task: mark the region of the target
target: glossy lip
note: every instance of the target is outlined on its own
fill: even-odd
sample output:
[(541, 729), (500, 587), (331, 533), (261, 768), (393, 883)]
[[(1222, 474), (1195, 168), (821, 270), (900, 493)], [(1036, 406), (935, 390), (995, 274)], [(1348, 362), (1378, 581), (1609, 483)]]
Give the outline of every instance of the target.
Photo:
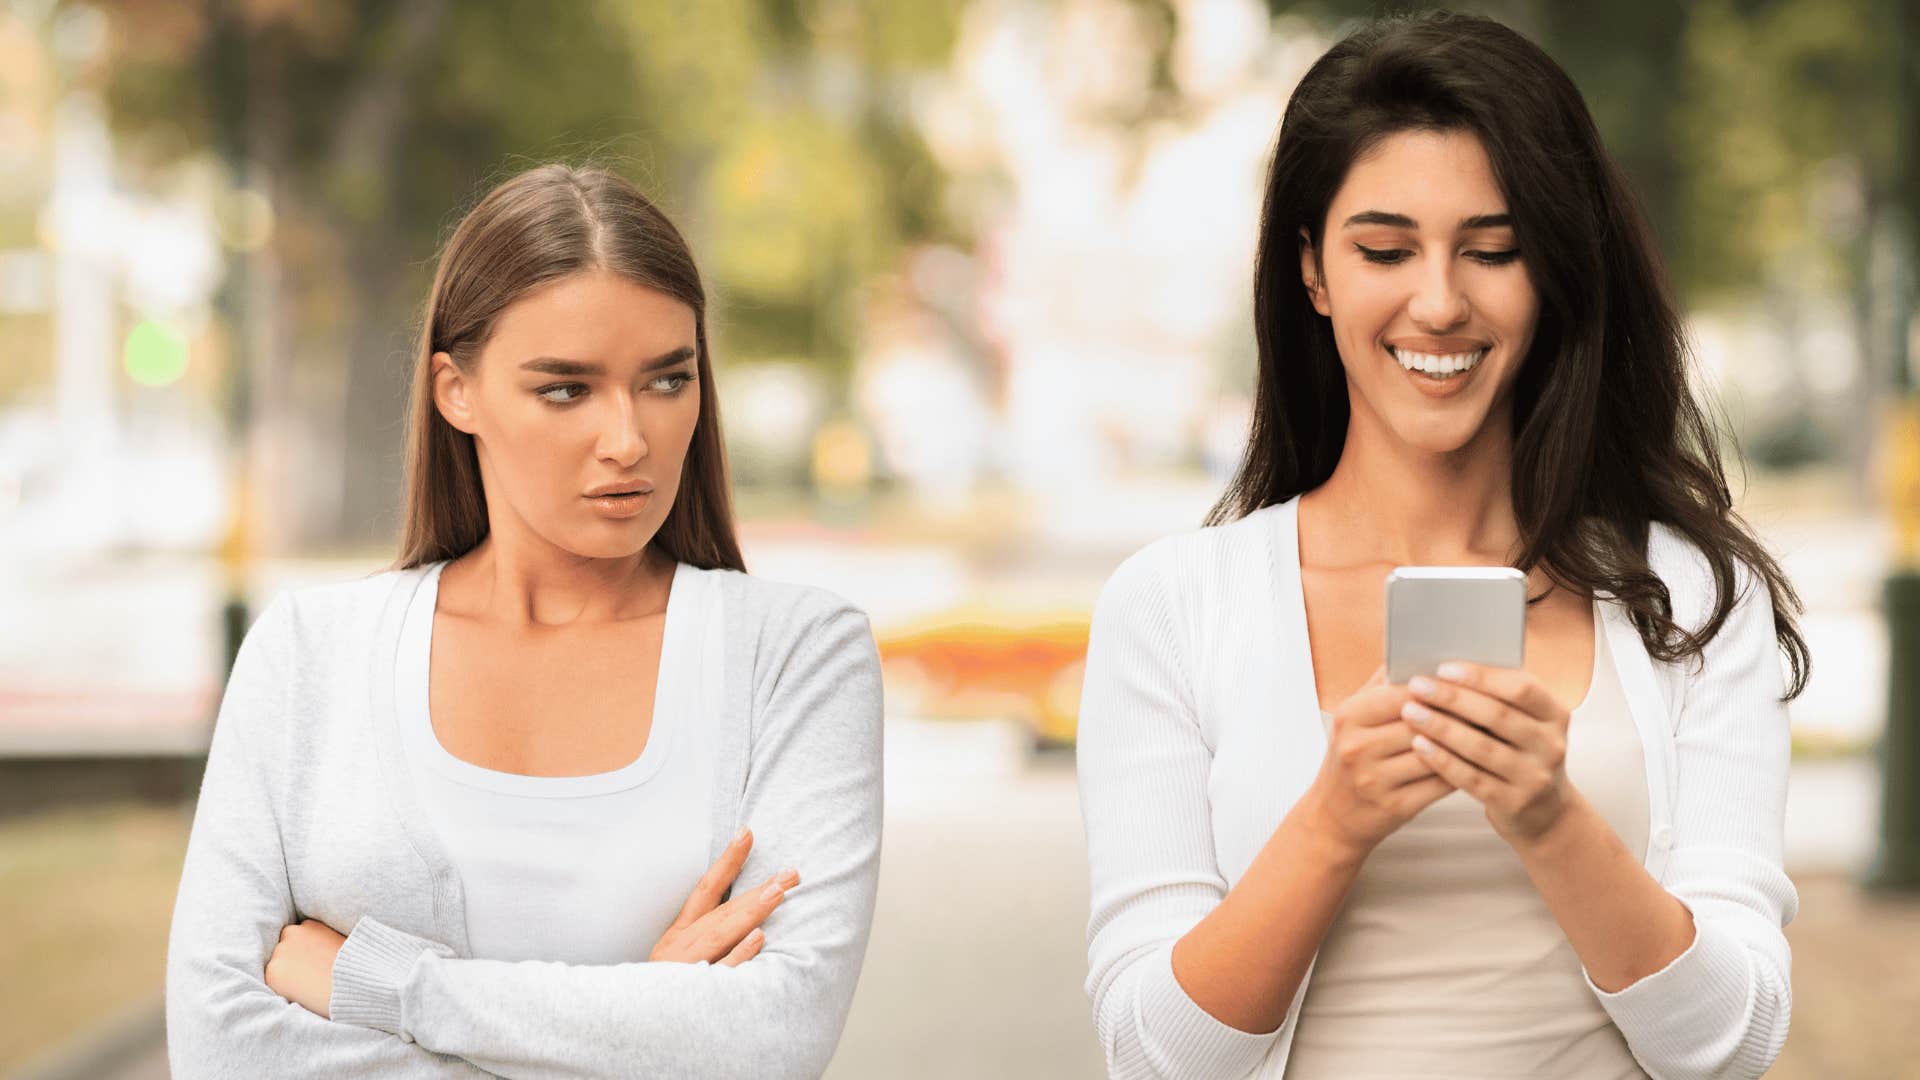
[(651, 483), (643, 479), (604, 484), (589, 490), (583, 497), (592, 498), (636, 492), (651, 494), (653, 487)]
[(643, 512), (652, 501), (649, 493), (630, 498), (606, 497), (594, 498), (589, 500), (594, 509), (603, 516), (618, 519), (631, 518)]

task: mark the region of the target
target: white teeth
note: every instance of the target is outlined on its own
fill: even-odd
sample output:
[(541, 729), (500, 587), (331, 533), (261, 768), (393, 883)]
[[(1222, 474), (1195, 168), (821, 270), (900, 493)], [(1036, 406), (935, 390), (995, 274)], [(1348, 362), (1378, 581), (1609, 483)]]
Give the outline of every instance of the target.
[(1388, 347), (1401, 365), (1409, 370), (1416, 370), (1430, 374), (1444, 376), (1472, 369), (1484, 356), (1487, 350), (1481, 349), (1466, 353), (1440, 355), (1422, 353)]

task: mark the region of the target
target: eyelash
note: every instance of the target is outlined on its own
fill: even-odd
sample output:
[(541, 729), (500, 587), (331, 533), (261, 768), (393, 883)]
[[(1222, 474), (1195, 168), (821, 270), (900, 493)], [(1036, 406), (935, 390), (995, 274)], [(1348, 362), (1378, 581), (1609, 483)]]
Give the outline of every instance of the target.
[[(556, 400), (545, 396), (550, 392), (575, 388), (586, 389), (585, 384), (577, 383), (563, 383), (541, 388), (533, 393), (552, 407), (563, 408), (580, 400), (580, 394), (564, 400)], [(689, 373), (675, 373), (656, 378), (653, 383), (665, 382), (671, 380), (678, 380), (671, 390), (660, 391), (665, 396), (671, 397), (676, 396), (684, 390), (686, 385), (694, 381), (695, 376)]]
[[(1463, 253), (1486, 266), (1502, 266), (1519, 259), (1520, 253), (1517, 248), (1500, 251), (1470, 251)], [(1399, 249), (1385, 250), (1368, 248), (1362, 245), (1356, 244), (1356, 248), (1367, 261), (1381, 265), (1395, 265), (1402, 261), (1409, 252)], [(1385, 256), (1402, 256), (1394, 259)]]

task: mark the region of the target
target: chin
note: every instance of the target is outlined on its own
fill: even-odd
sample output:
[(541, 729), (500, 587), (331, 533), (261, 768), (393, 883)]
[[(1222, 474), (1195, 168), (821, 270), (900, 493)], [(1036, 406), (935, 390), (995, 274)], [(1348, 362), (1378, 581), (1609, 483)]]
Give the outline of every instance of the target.
[(1404, 443), (1417, 450), (1436, 455), (1452, 454), (1466, 449), (1474, 440), (1484, 423), (1485, 416), (1444, 418), (1436, 417), (1406, 418), (1411, 422), (1395, 423), (1394, 428)]
[(637, 536), (630, 540), (613, 540), (603, 539), (583, 545), (580, 554), (589, 557), (607, 559), (621, 559), (633, 557), (643, 552), (653, 537), (652, 531), (642, 536)]
[(657, 525), (650, 528), (638, 523), (602, 522), (599, 528), (574, 536), (570, 542), (563, 545), (568, 551), (580, 558), (615, 559), (632, 557), (643, 551), (657, 532)]

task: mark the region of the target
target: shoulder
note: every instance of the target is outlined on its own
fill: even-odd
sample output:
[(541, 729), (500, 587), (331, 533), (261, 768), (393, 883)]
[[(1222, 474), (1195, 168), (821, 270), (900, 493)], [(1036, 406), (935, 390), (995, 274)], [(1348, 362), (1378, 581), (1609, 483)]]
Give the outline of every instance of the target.
[(1702, 580), (1711, 582), (1711, 568), (1704, 551), (1691, 539), (1674, 527), (1664, 522), (1654, 521), (1649, 526), (1647, 557), (1649, 566), (1672, 590), (1682, 588), (1697, 588)]
[(1226, 592), (1241, 592), (1264, 580), (1270, 569), (1271, 544), (1276, 518), (1289, 509), (1285, 503), (1263, 508), (1234, 521), (1214, 526), (1199, 527), (1161, 536), (1132, 553), (1112, 573), (1102, 591), (1099, 604), (1110, 611), (1129, 609), (1150, 603), (1210, 606), (1227, 600)]
[[(1696, 542), (1669, 524), (1657, 521), (1650, 524), (1647, 551), (1648, 566), (1669, 589), (1675, 622), (1690, 629), (1698, 628), (1712, 612), (1722, 588), (1716, 578), (1712, 560)], [(1734, 609), (1756, 603), (1771, 607), (1770, 595), (1753, 568), (1735, 556), (1731, 561)]]
[[(719, 602), (733, 690), (744, 696), (750, 743), (757, 747), (768, 724), (806, 722), (812, 731), (843, 730), (858, 743), (877, 739), (882, 713), (882, 676), (877, 646), (865, 611), (838, 593), (816, 586), (773, 580), (734, 570), (700, 570)], [(792, 713), (792, 703), (803, 703), (807, 721)]]
[(721, 603), (729, 637), (737, 640), (743, 637), (771, 647), (790, 646), (798, 640), (832, 626), (872, 639), (867, 612), (840, 594), (818, 586), (775, 580), (731, 569), (696, 570), (708, 582)]
[(1291, 500), (1261, 508), (1231, 522), (1186, 530), (1163, 538), (1176, 565), (1199, 567), (1223, 567), (1239, 570), (1251, 565), (1265, 566), (1272, 550), (1273, 533), (1281, 519), (1293, 514), (1295, 500)]
[(303, 584), (279, 590), (261, 607), (255, 626), (274, 636), (289, 639), (308, 649), (342, 641), (366, 640), (373, 632), (391, 603), (410, 594), (434, 564), (417, 567), (374, 571), (358, 577)]
[(398, 594), (409, 592), (422, 581), (435, 564), (430, 563), (415, 567), (374, 571), (355, 577), (301, 585), (284, 591), (280, 597), (301, 619), (317, 622), (349, 622), (357, 618), (376, 614)]

